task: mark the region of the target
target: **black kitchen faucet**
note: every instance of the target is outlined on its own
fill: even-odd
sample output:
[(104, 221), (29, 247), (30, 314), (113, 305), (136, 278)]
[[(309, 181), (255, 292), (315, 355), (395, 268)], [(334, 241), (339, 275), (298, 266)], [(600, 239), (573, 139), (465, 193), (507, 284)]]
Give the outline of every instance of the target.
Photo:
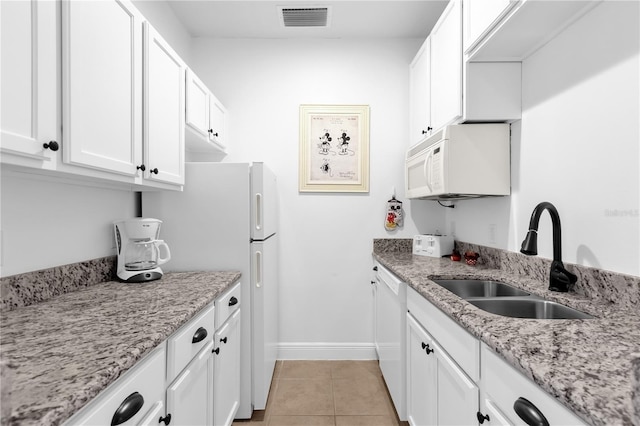
[(544, 210), (548, 210), (551, 216), (553, 231), (553, 261), (551, 265), (549, 284), (549, 291), (567, 292), (570, 286), (574, 284), (577, 280), (576, 276), (565, 269), (564, 265), (561, 259), (561, 228), (559, 215), (554, 205), (549, 202), (541, 202), (535, 207), (530, 220), (529, 230), (521, 246), (521, 253), (528, 255), (537, 255), (537, 234), (540, 216)]

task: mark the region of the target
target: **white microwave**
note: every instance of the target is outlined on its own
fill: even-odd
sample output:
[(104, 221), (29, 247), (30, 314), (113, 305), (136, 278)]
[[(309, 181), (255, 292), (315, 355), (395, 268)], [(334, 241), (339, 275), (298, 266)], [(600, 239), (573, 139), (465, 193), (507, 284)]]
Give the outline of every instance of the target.
[(463, 124), (446, 126), (409, 148), (406, 158), (405, 179), (406, 198), (413, 199), (452, 200), (488, 196), (504, 196), (510, 194), (510, 125), (503, 123), (485, 123), (481, 124)]

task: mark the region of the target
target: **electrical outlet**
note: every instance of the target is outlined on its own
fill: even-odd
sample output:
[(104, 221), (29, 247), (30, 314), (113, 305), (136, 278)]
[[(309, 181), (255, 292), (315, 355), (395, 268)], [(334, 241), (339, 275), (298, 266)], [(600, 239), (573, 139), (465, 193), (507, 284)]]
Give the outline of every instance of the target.
[(488, 228), (489, 243), (494, 244), (497, 242), (497, 236), (496, 238), (497, 230), (497, 225), (495, 224), (490, 224)]

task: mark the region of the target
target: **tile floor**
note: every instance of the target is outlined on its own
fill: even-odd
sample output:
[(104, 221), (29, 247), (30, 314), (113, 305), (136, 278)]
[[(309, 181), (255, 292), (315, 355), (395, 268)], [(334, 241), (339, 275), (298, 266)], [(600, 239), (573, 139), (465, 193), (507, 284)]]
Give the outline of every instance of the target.
[(251, 420), (239, 420), (234, 422), (232, 426), (303, 426), (307, 425), (318, 426), (394, 426), (405, 424), (399, 422), (381, 374), (377, 361), (277, 361), (266, 410), (262, 412), (256, 412)]

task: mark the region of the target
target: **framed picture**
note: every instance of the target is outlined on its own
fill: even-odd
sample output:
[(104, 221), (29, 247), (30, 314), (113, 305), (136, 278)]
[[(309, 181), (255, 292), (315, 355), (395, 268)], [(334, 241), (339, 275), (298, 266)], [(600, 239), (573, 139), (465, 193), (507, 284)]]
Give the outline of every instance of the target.
[(369, 192), (369, 105), (300, 105), (300, 137), (299, 192)]

